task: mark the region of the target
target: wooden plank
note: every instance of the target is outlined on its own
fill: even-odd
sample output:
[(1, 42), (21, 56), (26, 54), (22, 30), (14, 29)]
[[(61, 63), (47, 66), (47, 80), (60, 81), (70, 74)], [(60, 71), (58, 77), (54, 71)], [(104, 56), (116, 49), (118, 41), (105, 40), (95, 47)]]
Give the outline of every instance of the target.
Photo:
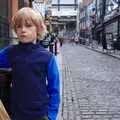
[(3, 104), (1, 100), (0, 101), (0, 120), (11, 120), (8, 114), (5, 109)]

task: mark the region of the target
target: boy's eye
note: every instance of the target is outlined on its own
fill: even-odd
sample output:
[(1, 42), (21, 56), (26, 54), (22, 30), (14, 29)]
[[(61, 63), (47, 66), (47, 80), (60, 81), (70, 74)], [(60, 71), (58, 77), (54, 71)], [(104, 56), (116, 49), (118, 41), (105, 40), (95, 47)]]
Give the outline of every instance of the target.
[(21, 28), (23, 26), (19, 25), (18, 24), (17, 28)]
[(32, 25), (30, 24), (26, 24), (26, 27), (32, 27)]

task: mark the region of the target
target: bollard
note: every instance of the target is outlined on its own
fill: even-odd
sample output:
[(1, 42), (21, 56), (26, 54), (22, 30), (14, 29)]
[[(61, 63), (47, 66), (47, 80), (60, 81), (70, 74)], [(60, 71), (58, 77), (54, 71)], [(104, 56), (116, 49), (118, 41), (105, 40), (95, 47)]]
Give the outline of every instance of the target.
[(5, 108), (8, 113), (9, 113), (9, 98), (10, 86), (12, 79), (12, 70), (10, 69), (1, 69), (0, 67), (0, 98), (2, 101)]

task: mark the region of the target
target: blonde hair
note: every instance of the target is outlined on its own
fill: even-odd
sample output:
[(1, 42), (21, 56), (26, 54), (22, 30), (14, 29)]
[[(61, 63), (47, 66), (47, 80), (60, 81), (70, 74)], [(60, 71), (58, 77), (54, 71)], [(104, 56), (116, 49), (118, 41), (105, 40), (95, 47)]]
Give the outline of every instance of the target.
[(27, 7), (23, 8), (20, 9), (20, 10), (16, 12), (15, 16), (13, 16), (12, 20), (12, 24), (13, 28), (15, 31), (16, 33), (17, 27), (18, 26), (24, 24), (22, 23), (28, 24), (32, 23), (36, 26), (37, 30), (37, 39), (39, 40), (43, 39), (43, 38), (47, 32), (46, 25), (45, 27), (44, 21), (42, 17), (39, 12), (35, 11), (31, 8)]

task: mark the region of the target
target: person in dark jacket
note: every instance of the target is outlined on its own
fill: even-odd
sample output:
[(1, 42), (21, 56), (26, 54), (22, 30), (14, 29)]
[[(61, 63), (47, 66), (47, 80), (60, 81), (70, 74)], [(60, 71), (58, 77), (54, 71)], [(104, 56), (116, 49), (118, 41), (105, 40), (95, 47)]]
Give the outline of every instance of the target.
[(107, 50), (107, 42), (105, 38), (103, 41), (102, 39), (102, 43), (103, 51), (106, 50)]
[(46, 50), (37, 43), (37, 40), (41, 40), (45, 34), (46, 32), (46, 28), (42, 19), (42, 18), (39, 13), (35, 11), (31, 8), (26, 7), (19, 10), (15, 15), (12, 20), (13, 27), (19, 39), (19, 44), (15, 45), (11, 45), (4, 48), (0, 51), (0, 68), (12, 68), (12, 86), (10, 92), (10, 105), (11, 119), (14, 120), (56, 120), (59, 108), (60, 98), (60, 87), (59, 83), (60, 79), (59, 72), (55, 57), (54, 58), (53, 54)]

